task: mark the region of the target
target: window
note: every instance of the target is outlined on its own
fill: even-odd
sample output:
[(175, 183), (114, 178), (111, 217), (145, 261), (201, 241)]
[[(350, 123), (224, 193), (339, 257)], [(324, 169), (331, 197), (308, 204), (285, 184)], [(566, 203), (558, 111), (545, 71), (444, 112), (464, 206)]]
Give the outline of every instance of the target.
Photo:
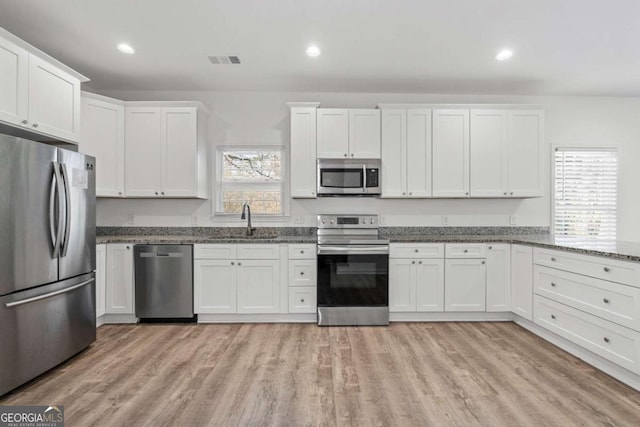
[(285, 215), (284, 184), (284, 152), (283, 147), (219, 147), (217, 151), (217, 170), (215, 206), (215, 214), (240, 214), (244, 203), (249, 203), (252, 214), (264, 215), (281, 216)]
[(606, 239), (616, 239), (617, 205), (617, 152), (613, 149), (595, 149), (557, 148), (555, 154), (555, 235), (576, 238), (584, 237)]

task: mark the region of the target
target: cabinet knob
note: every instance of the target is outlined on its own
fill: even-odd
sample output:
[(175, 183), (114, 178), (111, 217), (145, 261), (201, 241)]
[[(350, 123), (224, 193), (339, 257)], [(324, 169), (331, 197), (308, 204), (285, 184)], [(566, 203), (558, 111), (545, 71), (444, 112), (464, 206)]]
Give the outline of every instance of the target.
[(549, 258), (551, 259), (551, 261), (555, 262), (556, 260), (556, 258), (554, 257)]
[(504, 192), (505, 197), (508, 193), (506, 192)]
[(234, 265), (236, 264), (233, 262), (231, 262), (232, 267)]
[(514, 195), (514, 192), (510, 192), (510, 195)]
[(481, 263), (483, 266), (486, 262), (487, 261), (482, 261)]
[(420, 264), (422, 264), (422, 261), (417, 262)]
[(37, 122), (36, 124), (35, 122), (32, 126), (35, 128), (39, 127), (38, 126)]
[(315, 195), (315, 192), (311, 192), (311, 195)]
[(301, 299), (301, 303), (304, 303), (306, 301), (303, 299)]
[(556, 287), (556, 284), (553, 282), (550, 283), (552, 287)]
[(300, 253), (303, 254), (304, 254), (304, 250), (301, 250)]
[(469, 194), (469, 192), (465, 192), (465, 195), (468, 196)]
[(304, 272), (300, 272), (300, 275), (303, 276), (304, 274)]
[(608, 304), (610, 301), (609, 299), (605, 298), (604, 297), (603, 302)]
[(412, 195), (412, 192), (409, 192), (409, 195)]
[(352, 152), (351, 157), (354, 157), (354, 154)]
[(606, 272), (610, 272), (610, 268), (606, 267), (604, 267), (604, 271)]
[(241, 262), (238, 262), (238, 266), (241, 266)]
[(407, 194), (405, 193), (404, 191), (402, 194), (403, 196)]
[(158, 192), (155, 192), (155, 195), (158, 195)]
[(118, 192), (119, 195), (122, 195), (122, 192)]
[(491, 250), (492, 248), (492, 246), (488, 246), (488, 249)]
[(557, 318), (556, 317), (556, 316), (552, 314), (551, 317), (553, 319)]
[(28, 124), (28, 121), (27, 120), (22, 120), (22, 124), (26, 124), (24, 125)]
[(419, 251), (419, 249), (415, 249), (415, 253), (418, 253)]
[(609, 343), (610, 341), (611, 340), (607, 337), (604, 337), (604, 342)]
[(345, 152), (344, 157), (347, 157), (347, 154)]
[(163, 192), (161, 192), (161, 195), (165, 195), (165, 193)]
[(415, 261), (412, 261), (412, 264), (415, 264)]
[(464, 249), (464, 253), (468, 253), (468, 249)]
[(130, 246), (126, 246), (126, 249), (129, 250), (130, 248)]

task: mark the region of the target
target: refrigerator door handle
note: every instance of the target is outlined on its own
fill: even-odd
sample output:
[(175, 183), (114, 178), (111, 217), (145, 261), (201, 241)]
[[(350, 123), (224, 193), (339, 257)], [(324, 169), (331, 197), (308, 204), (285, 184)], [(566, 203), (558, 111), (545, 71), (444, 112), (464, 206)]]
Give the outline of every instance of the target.
[(88, 280), (67, 288), (45, 294), (34, 297), (24, 299), (5, 304), (6, 308), (9, 308), (26, 304), (49, 298), (58, 295), (69, 292), (84, 286), (95, 281), (95, 279), (93, 278)]
[(69, 175), (68, 170), (66, 164), (62, 163), (61, 166), (62, 175), (64, 183), (65, 195), (65, 216), (64, 239), (61, 244), (61, 249), (62, 251), (61, 256), (64, 257), (66, 256), (69, 244), (69, 240), (71, 223), (71, 196), (70, 192), (71, 188), (69, 180)]
[[(52, 175), (51, 184), (49, 206), (49, 220), (50, 234), (53, 251), (52, 258), (57, 258), (59, 253), (62, 230), (60, 222), (60, 203), (61, 177), (58, 163), (54, 161), (53, 164), (53, 168), (54, 174)], [(55, 213), (56, 202), (58, 206), (58, 223), (56, 228), (55, 220), (56, 212)]]

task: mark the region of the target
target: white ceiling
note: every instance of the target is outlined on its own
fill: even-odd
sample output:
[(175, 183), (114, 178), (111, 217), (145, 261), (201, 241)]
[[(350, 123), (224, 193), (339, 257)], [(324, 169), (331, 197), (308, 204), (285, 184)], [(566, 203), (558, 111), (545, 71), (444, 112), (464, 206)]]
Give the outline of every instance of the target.
[[(0, 25), (89, 77), (95, 90), (245, 90), (517, 94), (640, 95), (640, 0), (631, 0), (196, 0), (0, 0)], [(211, 66), (207, 55), (239, 55), (242, 65)], [(512, 48), (516, 53), (509, 62), (497, 63), (493, 57), (503, 46)], [(129, 57), (117, 51), (114, 45), (127, 40), (138, 52)], [(308, 58), (303, 52), (311, 42), (318, 44), (324, 53), (318, 58)]]

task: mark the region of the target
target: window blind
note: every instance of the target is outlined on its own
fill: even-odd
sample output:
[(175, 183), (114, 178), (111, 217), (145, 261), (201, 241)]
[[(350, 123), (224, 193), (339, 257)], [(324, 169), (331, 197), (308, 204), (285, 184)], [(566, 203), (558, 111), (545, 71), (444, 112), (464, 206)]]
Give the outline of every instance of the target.
[(567, 149), (557, 148), (555, 154), (555, 213), (554, 226), (556, 236), (609, 239), (616, 239), (617, 207), (617, 152), (612, 149)]

